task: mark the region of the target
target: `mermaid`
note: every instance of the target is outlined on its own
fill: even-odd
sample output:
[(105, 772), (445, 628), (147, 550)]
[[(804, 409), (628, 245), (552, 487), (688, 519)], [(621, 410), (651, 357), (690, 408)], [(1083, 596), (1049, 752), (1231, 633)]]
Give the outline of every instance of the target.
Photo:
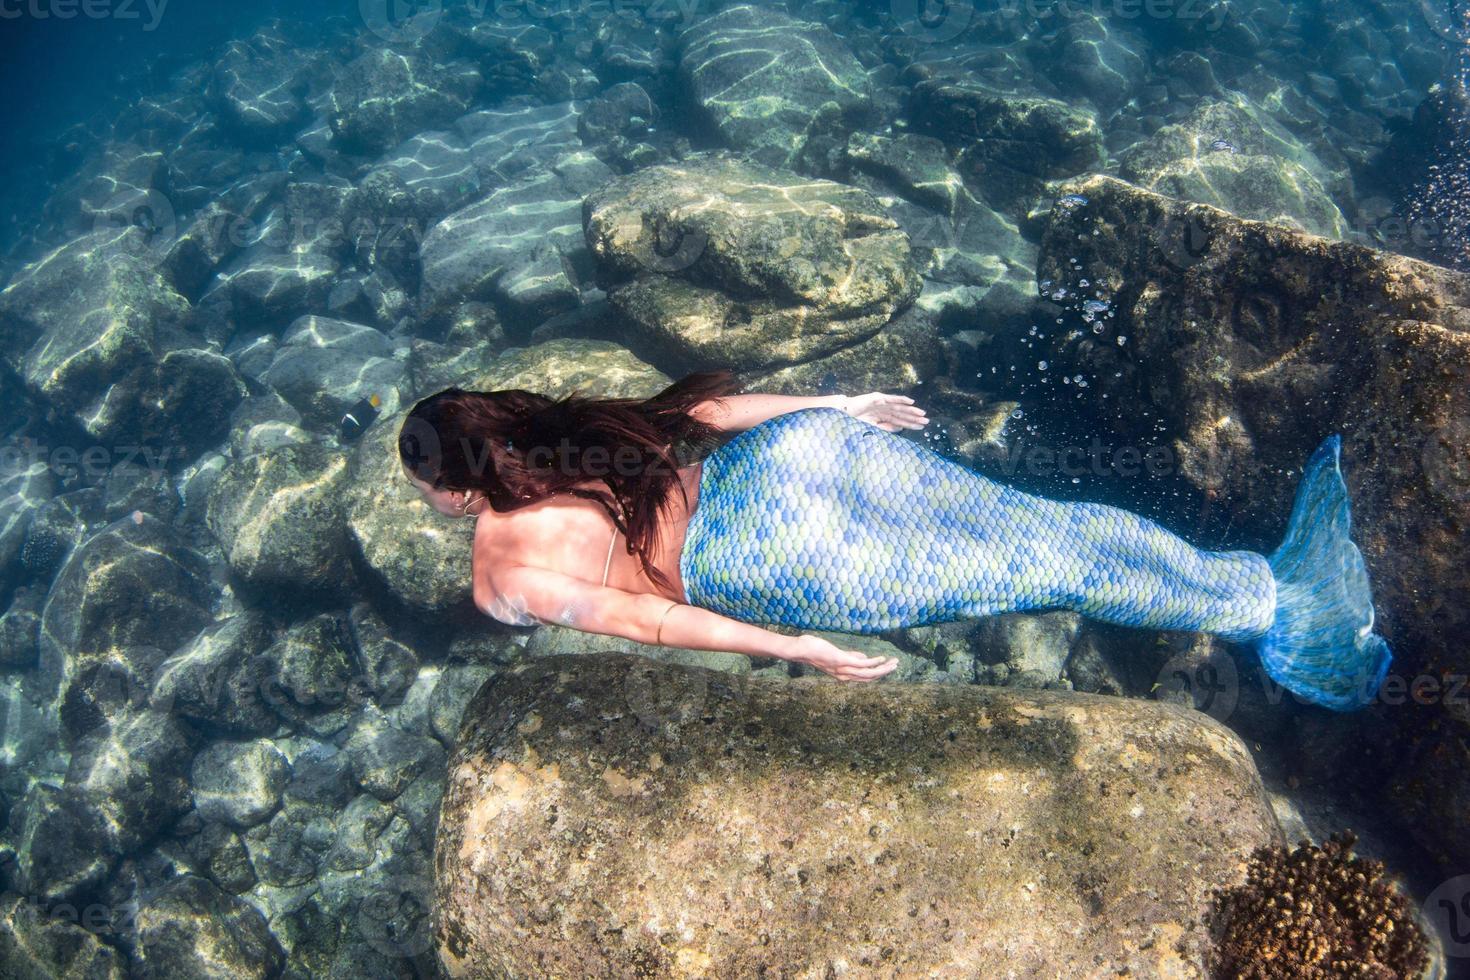
[[(551, 623), (651, 644), (770, 657), (806, 664), (841, 679), (869, 681), (893, 671), (897, 659), (864, 655), (808, 633), (786, 635), (765, 626), (861, 634), (1011, 612), (1062, 609), (1121, 626), (1207, 632), (1254, 648), (1270, 678), (1303, 699), (1338, 711), (1359, 708), (1374, 696), (1391, 660), (1388, 645), (1373, 631), (1374, 613), (1363, 558), (1350, 538), (1350, 508), (1339, 466), (1340, 440), (1329, 436), (1306, 465), (1284, 540), (1272, 554), (1202, 551), (1147, 519), (1111, 506), (1048, 500), (1004, 486), (897, 433), (927, 425), (927, 414), (908, 397), (886, 394), (806, 397), (740, 393), (730, 372), (698, 372), (647, 399), (549, 398), (518, 389), (479, 393), (451, 387), (418, 403), (404, 421), (398, 444), (406, 475), (435, 511), (475, 519), (471, 592), (480, 611), (515, 626)], [(716, 447), (692, 463), (690, 449), (705, 442)]]

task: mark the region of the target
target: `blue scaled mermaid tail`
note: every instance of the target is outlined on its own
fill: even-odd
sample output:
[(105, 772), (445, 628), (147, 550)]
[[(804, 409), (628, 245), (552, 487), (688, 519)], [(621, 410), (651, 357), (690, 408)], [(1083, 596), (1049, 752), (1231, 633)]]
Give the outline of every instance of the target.
[(1270, 557), (1247, 551), (1202, 552), (1148, 519), (1106, 505), (1050, 501), (999, 484), (914, 442), (833, 409), (815, 408), (783, 414), (739, 434), (704, 460), (697, 506), (689, 524), (679, 568), (690, 602), (746, 622), (866, 634), (897, 628), (1010, 612), (1062, 608), (1122, 626), (1207, 632), (1255, 646), (1270, 677), (1305, 700), (1338, 710), (1359, 708), (1374, 696), (1391, 660), (1387, 644), (1374, 633), (1371, 595), (1361, 555), (1349, 537), (1351, 511), (1338, 467), (1339, 439), (1332, 437), (1317, 450), (1305, 472), (1284, 544)]

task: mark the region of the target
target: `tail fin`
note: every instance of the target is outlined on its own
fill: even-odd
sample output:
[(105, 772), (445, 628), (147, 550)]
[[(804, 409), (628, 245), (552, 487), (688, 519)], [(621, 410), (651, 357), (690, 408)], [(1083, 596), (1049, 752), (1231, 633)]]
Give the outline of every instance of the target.
[(1274, 680), (1301, 697), (1334, 710), (1347, 711), (1364, 707), (1376, 694), (1392, 658), (1387, 642), (1372, 632), (1374, 617), (1371, 592), (1362, 555), (1350, 538), (1351, 518), (1347, 489), (1339, 470), (1340, 437), (1335, 435), (1325, 440), (1310, 459), (1298, 491), (1285, 540), (1268, 560), (1278, 587), (1275, 622), (1257, 647), (1264, 666)]

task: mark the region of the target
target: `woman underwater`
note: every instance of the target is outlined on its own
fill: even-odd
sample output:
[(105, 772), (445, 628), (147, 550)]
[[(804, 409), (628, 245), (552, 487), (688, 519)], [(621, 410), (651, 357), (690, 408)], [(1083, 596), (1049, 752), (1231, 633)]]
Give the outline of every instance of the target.
[[(812, 635), (785, 636), (757, 623), (860, 634), (1015, 611), (1066, 608), (1105, 622), (1137, 627), (1208, 632), (1254, 646), (1271, 678), (1304, 699), (1338, 710), (1352, 710), (1371, 700), (1389, 665), (1389, 646), (1374, 632), (1370, 589), (1360, 553), (1350, 539), (1350, 512), (1334, 436), (1317, 449), (1304, 473), (1284, 543), (1272, 554), (1200, 551), (1147, 519), (1102, 504), (1053, 502), (1001, 485), (896, 433), (928, 422), (910, 398), (890, 395), (807, 397), (731, 393), (738, 387), (729, 371), (692, 374), (649, 399), (548, 398), (520, 390), (472, 392), (451, 388), (416, 404), (398, 436), (406, 475), (440, 514), (476, 518), (472, 593), (481, 611), (512, 624), (552, 623), (652, 644), (743, 653), (804, 663), (845, 680), (874, 680), (897, 667), (896, 659), (864, 656)], [(735, 434), (701, 462), (681, 466), (679, 446)]]

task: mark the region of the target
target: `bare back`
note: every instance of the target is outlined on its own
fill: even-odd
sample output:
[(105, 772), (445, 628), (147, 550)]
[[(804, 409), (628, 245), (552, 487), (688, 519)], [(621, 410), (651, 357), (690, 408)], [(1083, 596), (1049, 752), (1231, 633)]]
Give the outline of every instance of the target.
[(674, 591), (662, 590), (647, 576), (637, 555), (628, 553), (624, 535), (619, 531), (608, 556), (616, 525), (599, 503), (564, 493), (508, 514), (488, 510), (477, 518), (473, 555), (473, 574), (476, 582), (493, 592), (496, 570), (522, 565), (551, 570), (600, 585), (607, 567), (607, 586), (636, 594), (649, 593), (687, 602), (678, 568), (689, 520), (697, 506), (702, 461), (677, 470), (683, 495), (677, 485), (671, 489), (667, 509), (656, 530), (651, 562), (671, 583)]

